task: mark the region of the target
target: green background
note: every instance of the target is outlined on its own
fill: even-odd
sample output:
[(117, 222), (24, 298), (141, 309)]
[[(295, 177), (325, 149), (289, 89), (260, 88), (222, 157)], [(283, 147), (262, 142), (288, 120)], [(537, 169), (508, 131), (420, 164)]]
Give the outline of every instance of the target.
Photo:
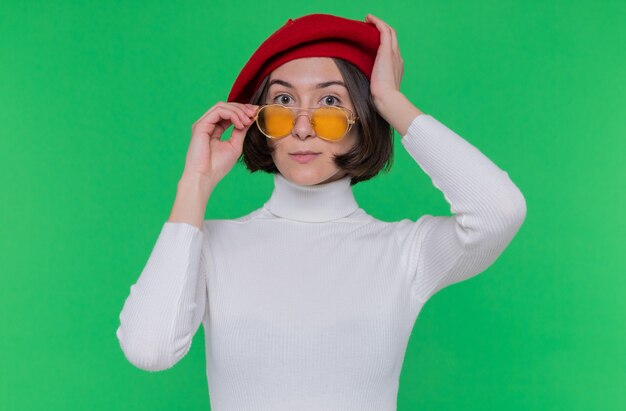
[[(498, 260), (480, 276), (445, 289), (427, 302), (414, 327), (401, 375), (397, 410), (626, 410), (626, 301), (624, 183), (626, 76), (625, 1), (395, 1), (269, 2), (233, 1), (50, 2), (14, 1), (0, 4), (0, 179), (1, 269), (0, 296), (0, 402), (2, 410), (209, 410), (202, 327), (196, 335), (190, 353), (169, 371), (152, 373), (136, 369), (125, 359), (115, 335), (122, 305), (147, 260), (163, 223), (169, 218), (190, 137), (191, 125), (217, 101), (225, 99), (238, 72), (261, 41), (291, 18), (318, 11), (362, 20), (369, 11), (396, 28), (406, 70), (401, 90), (420, 108), (468, 140), (509, 174), (526, 198), (528, 212), (521, 230)], [(449, 203), (403, 148), (396, 133), (393, 171), (353, 187), (359, 205), (378, 219), (393, 221), (429, 214), (451, 215)], [(249, 172), (239, 163), (214, 191), (205, 218), (236, 218), (262, 206), (273, 190), (272, 176)]]

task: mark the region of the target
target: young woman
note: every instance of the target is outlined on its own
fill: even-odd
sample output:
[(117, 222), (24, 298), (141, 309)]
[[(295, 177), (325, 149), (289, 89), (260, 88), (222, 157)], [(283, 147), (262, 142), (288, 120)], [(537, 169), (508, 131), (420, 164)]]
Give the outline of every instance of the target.
[[(193, 125), (190, 145), (170, 219), (165, 223), (145, 267), (123, 305), (117, 336), (128, 360), (139, 368), (155, 371), (170, 368), (186, 354), (201, 322), (204, 326), (207, 371), (211, 408), (216, 411), (268, 410), (395, 410), (401, 366), (414, 323), (425, 302), (441, 288), (481, 273), (496, 260), (517, 233), (527, 213), (524, 197), (507, 175), (476, 148), (429, 114), (422, 113), (400, 91), (403, 63), (394, 29), (372, 14), (363, 22), (317, 13), (289, 21), (260, 46), (237, 77), (227, 102), (218, 102)], [(387, 223), (368, 215), (355, 201), (351, 186), (371, 178), (391, 165), (393, 128), (402, 135), (402, 145), (449, 201), (454, 216), (425, 216)], [(262, 170), (274, 174), (274, 189), (266, 204), (247, 215), (233, 220), (203, 220), (212, 190), (241, 157), (250, 171)], [(234, 128), (228, 141), (219, 138), (231, 124)]]

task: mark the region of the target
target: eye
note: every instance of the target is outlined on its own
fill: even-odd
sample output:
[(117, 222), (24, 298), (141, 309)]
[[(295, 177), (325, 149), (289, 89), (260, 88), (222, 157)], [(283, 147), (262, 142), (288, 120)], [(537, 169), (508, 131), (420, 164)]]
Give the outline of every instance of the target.
[[(328, 104), (329, 105), (339, 105), (341, 104), (341, 100), (340, 99), (336, 97), (331, 95), (328, 95), (323, 98), (324, 103)], [(335, 102), (335, 104), (332, 103)]]
[(275, 96), (272, 101), (275, 103), (286, 105), (289, 103), (290, 96), (286, 94), (280, 94), (276, 96)]

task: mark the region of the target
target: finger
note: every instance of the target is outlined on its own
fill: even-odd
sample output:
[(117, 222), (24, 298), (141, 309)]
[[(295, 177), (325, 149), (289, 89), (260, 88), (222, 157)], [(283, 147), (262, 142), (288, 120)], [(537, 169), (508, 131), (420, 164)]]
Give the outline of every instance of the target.
[(390, 28), (391, 32), (391, 39), (392, 49), (395, 53), (399, 54), (399, 48), (396, 31), (392, 28)]
[(205, 121), (206, 118), (209, 114), (217, 109), (217, 107), (218, 106), (214, 105), (195, 121), (192, 126), (192, 130), (194, 128), (201, 123)]
[(235, 111), (227, 109), (223, 107), (218, 107), (213, 111), (209, 112), (202, 120), (197, 123), (197, 127), (203, 131), (207, 128), (219, 123), (223, 125), (227, 128), (231, 124), (235, 125), (233, 126), (243, 127), (244, 125), (239, 115)]
[(224, 121), (218, 122), (215, 126), (215, 127), (211, 133), (209, 133), (209, 139), (214, 138), (212, 139), (220, 140), (225, 130), (230, 126), (230, 122), (226, 120), (222, 120)]
[(383, 27), (382, 31), (381, 32), (382, 35), (381, 40), (381, 44), (384, 44), (384, 46), (389, 52), (393, 52), (393, 39), (391, 30), (387, 27)]
[[(225, 113), (229, 113), (227, 118), (231, 119), (233, 125), (240, 128), (246, 125), (251, 123), (252, 120), (250, 118), (243, 110), (243, 109), (234, 105), (230, 105), (226, 105), (220, 106), (220, 111)], [(229, 115), (232, 114), (232, 116)]]
[[(235, 112), (237, 112), (241, 122), (246, 122), (246, 119), (250, 119), (251, 115), (244, 112), (242, 107), (246, 107), (240, 104), (241, 108), (237, 108), (237, 104), (241, 103), (226, 103), (220, 101), (212, 107), (202, 116), (195, 122), (192, 128), (198, 125), (203, 124), (209, 121), (214, 123), (219, 118), (225, 118), (223, 117), (216, 117), (214, 113), (220, 110), (225, 110)], [(207, 120), (210, 118), (212, 120)]]
[[(246, 130), (251, 126), (254, 124), (256, 115), (257, 109), (252, 108), (251, 110), (250, 108), (248, 114), (243, 113), (243, 118), (241, 122), (242, 123), (236, 124), (234, 122), (234, 127), (235, 129)], [(234, 129), (233, 132), (235, 131)]]
[(258, 111), (259, 105), (252, 104), (248, 103), (249, 104), (245, 104), (246, 109), (247, 107), (248, 112), (252, 114), (253, 116), (256, 115), (257, 111)]
[(379, 31), (381, 35), (380, 43), (384, 50), (393, 51), (392, 38), (392, 29), (385, 23), (380, 19), (376, 17), (371, 14), (368, 14), (367, 19), (374, 24)]
[(391, 33), (395, 33), (395, 30), (387, 23), (381, 19), (371, 14), (367, 15), (371, 18), (372, 22), (373, 22), (379, 27), (386, 29), (391, 35)]
[(252, 117), (256, 112), (258, 106), (257, 105), (249, 104), (245, 104), (234, 102), (229, 102), (231, 103), (226, 103), (232, 106), (241, 108), (241, 109), (248, 117)]
[(393, 51), (396, 52), (398, 51), (397, 36), (396, 31), (388, 24), (381, 19), (377, 18), (379, 22), (386, 32), (389, 33), (390, 41), (390, 46)]
[(387, 24), (383, 23), (387, 28), (389, 30), (391, 41), (390, 39), (391, 49), (392, 49), (394, 53), (399, 54), (400, 53), (396, 30)]
[(231, 135), (241, 129), (237, 126), (229, 119), (225, 119), (218, 122), (215, 126), (214, 132), (209, 133), (209, 138), (217, 140), (222, 140), (223, 133), (233, 124), (233, 130), (231, 133)]
[(249, 124), (252, 116), (249, 113), (247, 108), (243, 104), (239, 103), (234, 103), (221, 103), (224, 109), (233, 111), (239, 116), (243, 124)]
[(385, 26), (391, 28), (387, 23), (380, 18), (370, 13), (367, 17), (370, 21), (377, 25)]
[(242, 151), (243, 143), (244, 140), (248, 130), (251, 125), (249, 125), (241, 129), (234, 129), (232, 132), (228, 141), (238, 151), (236, 152), (240, 152)]

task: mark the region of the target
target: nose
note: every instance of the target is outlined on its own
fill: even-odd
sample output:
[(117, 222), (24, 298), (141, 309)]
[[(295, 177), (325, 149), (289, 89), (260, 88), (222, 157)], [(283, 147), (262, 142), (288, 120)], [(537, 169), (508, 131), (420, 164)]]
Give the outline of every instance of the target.
[(293, 130), (293, 135), (300, 139), (305, 139), (314, 135), (310, 120), (308, 113), (304, 112), (297, 112), (296, 115), (295, 122)]

